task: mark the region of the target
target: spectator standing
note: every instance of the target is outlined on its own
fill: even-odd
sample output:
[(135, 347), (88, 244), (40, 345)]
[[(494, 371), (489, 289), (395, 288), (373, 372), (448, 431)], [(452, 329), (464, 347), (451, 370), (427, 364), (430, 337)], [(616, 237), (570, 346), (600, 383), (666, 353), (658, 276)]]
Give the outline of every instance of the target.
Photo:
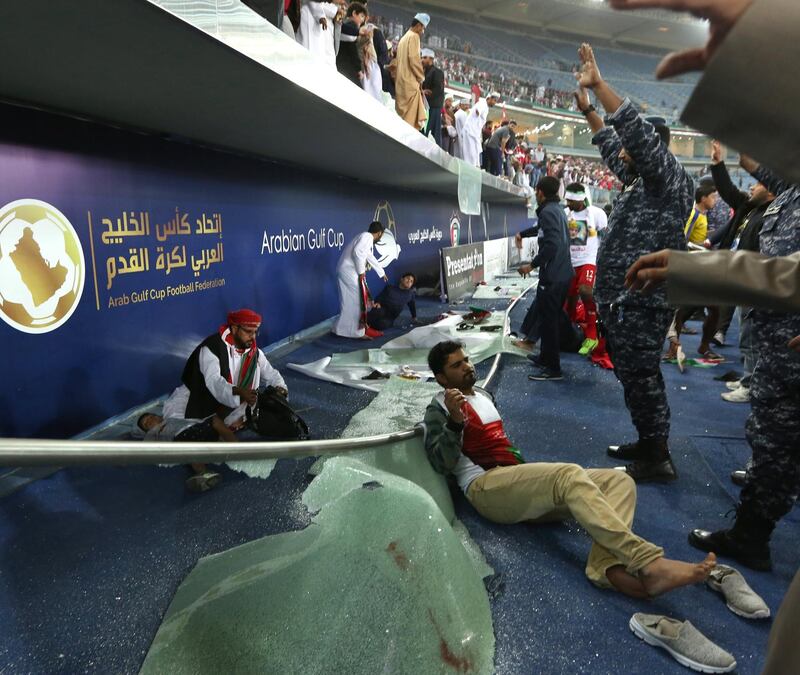
[(397, 48), (395, 85), (396, 93), (396, 110), (399, 116), (414, 128), (421, 130), (427, 118), (421, 85), (424, 80), (424, 72), (420, 56), (421, 50), (421, 37), (430, 21), (430, 15), (423, 13), (419, 13), (414, 18), (409, 29), (399, 42)]
[(533, 342), (537, 331), (541, 341), (541, 353), (532, 359), (538, 370), (528, 378), (532, 380), (561, 380), (559, 331), (565, 298), (574, 273), (571, 261), (567, 217), (558, 197), (558, 181), (552, 177), (543, 177), (536, 186), (536, 194), (538, 225), (520, 233), (523, 238), (539, 232), (539, 251), (528, 266), (524, 266), (520, 271), (529, 272), (535, 267), (539, 267), (539, 282), (535, 301), (522, 327), (526, 334), (526, 341)]
[(333, 67), (336, 67), (336, 57), (334, 41), (334, 21), (339, 10), (338, 6), (332, 2), (323, 1), (317, 2), (309, 0), (304, 2), (300, 10), (300, 19), (297, 40), (301, 44), (313, 54)]
[(469, 115), (469, 100), (463, 99), (459, 101), (458, 107), (454, 114), (455, 128), (456, 132), (455, 145), (455, 156), (462, 159), (465, 159), (464, 149), (467, 142), (466, 135), (466, 125)]
[(504, 159), (509, 142), (516, 127), (516, 121), (512, 120), (508, 121), (504, 121), (492, 134), (486, 145), (485, 149), (488, 159), (488, 171), (493, 175), (498, 176), (504, 174)]
[(381, 103), (383, 102), (383, 87), (381, 71), (375, 51), (373, 37), (373, 28), (372, 24), (367, 24), (364, 31), (358, 38), (357, 42), (360, 56), (363, 68), (362, 86), (367, 93)]
[(448, 96), (445, 100), (442, 112), (442, 122), (443, 126), (442, 133), (442, 147), (449, 155), (455, 155), (457, 139), (457, 134), (455, 126), (455, 115), (457, 108), (454, 107), (452, 97)]
[(363, 70), (363, 66), (359, 52), (357, 41), (362, 27), (366, 23), (367, 13), (366, 9), (360, 2), (353, 2), (348, 6), (344, 21), (341, 28), (341, 40), (336, 60), (336, 65), (339, 72), (361, 88), (361, 81)]
[(432, 137), (437, 144), (442, 146), (442, 111), (444, 104), (444, 97), (445, 79), (443, 71), (434, 64), (435, 54), (430, 48), (422, 49), (422, 62), (424, 73), (424, 79), (422, 85), (423, 92), (427, 100), (429, 111), (428, 125), (425, 131), (427, 136)]
[(482, 134), (483, 128), (486, 123), (489, 108), (494, 106), (501, 96), (498, 92), (491, 92), (487, 98), (479, 98), (468, 114), (464, 129), (462, 151), (464, 160), (473, 166), (481, 167)]

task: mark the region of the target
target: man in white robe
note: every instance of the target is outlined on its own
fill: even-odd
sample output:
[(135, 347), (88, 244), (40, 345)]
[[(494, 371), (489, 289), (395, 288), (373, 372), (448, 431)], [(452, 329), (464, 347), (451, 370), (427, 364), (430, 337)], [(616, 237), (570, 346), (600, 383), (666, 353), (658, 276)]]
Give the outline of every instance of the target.
[(489, 108), (494, 106), (501, 95), (497, 92), (493, 92), (486, 98), (479, 98), (468, 114), (464, 129), (464, 141), (462, 146), (463, 160), (476, 167), (481, 167), (480, 157), (482, 149), (482, 130), (487, 120)]
[(309, 0), (302, 5), (300, 15), (300, 24), (297, 38), (298, 42), (334, 68), (336, 67), (336, 54), (334, 40), (335, 19), (339, 10), (338, 5), (332, 2), (318, 2)]
[(340, 314), (332, 331), (339, 336), (359, 339), (377, 337), (383, 334), (368, 327), (366, 320), (368, 293), (365, 280), (368, 263), (380, 278), (388, 283), (388, 278), (375, 256), (373, 249), (374, 245), (382, 237), (385, 227), (378, 220), (369, 225), (368, 231), (358, 235), (344, 248), (337, 266), (337, 277), (340, 302)]
[(469, 104), (467, 100), (463, 99), (459, 101), (458, 108), (454, 114), (456, 135), (455, 152), (455, 156), (459, 158), (464, 159), (463, 149), (466, 142), (464, 135), (464, 130), (468, 116)]

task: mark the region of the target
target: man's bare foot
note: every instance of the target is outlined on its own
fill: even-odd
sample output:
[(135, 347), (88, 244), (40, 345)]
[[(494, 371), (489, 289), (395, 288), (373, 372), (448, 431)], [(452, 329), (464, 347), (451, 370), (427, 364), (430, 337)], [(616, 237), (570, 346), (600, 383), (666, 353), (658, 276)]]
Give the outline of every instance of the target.
[(709, 553), (701, 563), (690, 563), (663, 558), (658, 559), (644, 568), (639, 573), (639, 578), (645, 590), (650, 597), (654, 597), (683, 586), (703, 582), (716, 565), (716, 557), (714, 553)]
[(628, 573), (625, 569), (623, 565), (616, 565), (606, 569), (606, 576), (609, 581), (616, 590), (628, 596), (638, 599), (649, 599), (650, 597), (644, 587), (640, 579)]
[(514, 346), (525, 351), (531, 352), (533, 351), (534, 343), (530, 342), (526, 340), (516, 340), (512, 342)]

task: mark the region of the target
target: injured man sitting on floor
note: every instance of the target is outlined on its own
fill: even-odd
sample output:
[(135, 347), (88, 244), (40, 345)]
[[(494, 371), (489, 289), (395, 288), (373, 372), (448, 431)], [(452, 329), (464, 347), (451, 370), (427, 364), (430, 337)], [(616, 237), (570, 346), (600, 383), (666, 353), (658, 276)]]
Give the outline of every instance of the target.
[[(233, 431), (243, 428), (247, 407), (257, 405), (259, 388), (272, 386), (282, 397), (288, 395), (285, 382), (280, 374), (269, 362), (255, 342), (263, 319), (249, 308), (228, 312), (226, 323), (199, 344), (190, 355), (183, 370), (182, 385), (176, 388), (164, 404), (162, 421), (147, 420), (148, 428), (143, 427), (141, 417), (137, 426), (148, 434), (144, 440), (211, 441), (221, 440), (232, 441)], [(187, 488), (196, 491), (208, 490), (222, 478), (218, 473), (208, 471), (204, 464), (192, 464), (194, 475), (187, 480)]]
[(419, 325), (420, 323), (417, 318), (415, 297), (416, 293), (415, 287), (416, 283), (416, 278), (414, 274), (409, 272), (402, 275), (397, 284), (387, 284), (372, 304), (372, 308), (367, 315), (367, 322), (369, 326), (379, 331), (390, 329), (402, 312), (404, 307), (408, 306), (411, 316), (412, 324)]
[(440, 473), (453, 475), (467, 498), (480, 514), (491, 521), (507, 524), (528, 521), (550, 522), (573, 516), (594, 540), (585, 570), (590, 581), (600, 588), (612, 588), (635, 598), (653, 597), (682, 586), (704, 581), (717, 563), (712, 552), (702, 562), (695, 564), (664, 558), (664, 550), (631, 532), (636, 502), (635, 482), (624, 472), (613, 469), (584, 469), (576, 464), (535, 462), (527, 463), (505, 434), (502, 421), (490, 394), (475, 386), (475, 371), (460, 342), (446, 341), (433, 346), (428, 357), (430, 369), (443, 389), (427, 407), (424, 420), (426, 453), (434, 469)]

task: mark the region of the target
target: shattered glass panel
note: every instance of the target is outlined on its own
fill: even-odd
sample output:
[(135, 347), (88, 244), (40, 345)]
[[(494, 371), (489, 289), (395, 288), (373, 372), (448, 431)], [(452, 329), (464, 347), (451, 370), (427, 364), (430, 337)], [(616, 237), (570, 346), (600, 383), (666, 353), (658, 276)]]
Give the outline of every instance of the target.
[(458, 189), (459, 207), (461, 212), (468, 215), (481, 215), (482, 170), (463, 161), (458, 161), (458, 172), (459, 176), (458, 185)]
[(201, 560), (178, 590), (141, 670), (143, 674), (298, 673), (309, 675), (336, 673), (395, 673), (400, 674), (489, 673), (493, 671), (494, 641), (487, 592), (469, 554), (435, 501), (425, 490), (405, 479), (380, 472), (352, 460), (340, 458), (330, 460), (305, 497), (309, 506), (322, 506), (306, 530), (267, 537)]

